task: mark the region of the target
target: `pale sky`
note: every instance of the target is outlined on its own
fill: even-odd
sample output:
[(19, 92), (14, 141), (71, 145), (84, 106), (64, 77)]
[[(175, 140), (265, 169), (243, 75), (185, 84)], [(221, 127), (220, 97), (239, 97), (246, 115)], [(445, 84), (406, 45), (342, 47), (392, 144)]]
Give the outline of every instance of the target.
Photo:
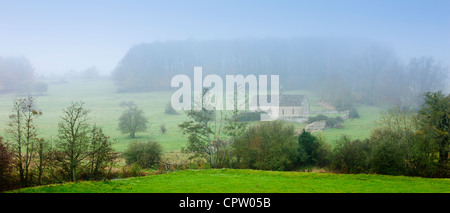
[(80, 0), (76, 1), (68, 0), (61, 1), (53, 0), (0, 0), (0, 57), (15, 56), (24, 56), (32, 62), (37, 73), (51, 73), (66, 72), (71, 69), (82, 70), (95, 65), (102, 74), (109, 74), (115, 67), (119, 61), (133, 45), (145, 42), (192, 39), (230, 39), (235, 38), (296, 37), (327, 36), (372, 39), (392, 46), (405, 63), (410, 57), (431, 56), (445, 65), (450, 65), (450, 1), (428, 0), (353, 0), (305, 1), (295, 0), (291, 1), (235, 0), (208, 0), (150, 1)]

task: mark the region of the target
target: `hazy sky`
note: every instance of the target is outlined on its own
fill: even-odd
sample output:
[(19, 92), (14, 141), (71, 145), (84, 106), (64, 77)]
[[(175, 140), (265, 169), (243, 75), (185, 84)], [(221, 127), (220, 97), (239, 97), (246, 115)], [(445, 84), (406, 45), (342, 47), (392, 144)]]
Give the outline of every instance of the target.
[(91, 1), (23, 0), (0, 0), (0, 56), (25, 56), (31, 61), (38, 73), (48, 73), (65, 72), (70, 69), (81, 70), (95, 65), (100, 72), (105, 74), (109, 73), (132, 45), (144, 42), (189, 39), (216, 39), (239, 38), (333, 36), (363, 38), (371, 39), (391, 45), (403, 60), (415, 56), (432, 56), (446, 65), (450, 65), (450, 1), (426, 0), (367, 0), (343, 1), (339, 0), (325, 1), (316, 0), (304, 1), (225, 0), (219, 1), (210, 0), (198, 1), (190, 0), (172, 1), (168, 0), (151, 1), (145, 0), (137, 1), (89, 0)]

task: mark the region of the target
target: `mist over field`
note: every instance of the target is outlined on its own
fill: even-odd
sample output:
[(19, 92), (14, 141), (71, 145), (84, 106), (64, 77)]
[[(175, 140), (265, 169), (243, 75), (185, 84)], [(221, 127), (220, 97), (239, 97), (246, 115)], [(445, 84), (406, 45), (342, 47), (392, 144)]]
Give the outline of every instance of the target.
[[(205, 169), (203, 178), (196, 178), (195, 172), (188, 172), (190, 184), (179, 192), (214, 192), (209, 175), (251, 175), (263, 184), (271, 184), (265, 178), (277, 180), (280, 174), (288, 174), (281, 181), (294, 183), (304, 175), (253, 171), (260, 170), (323, 173), (340, 173), (320, 175), (320, 181), (335, 184), (332, 188), (320, 187), (319, 191), (361, 192), (366, 183), (359, 182), (365, 175), (352, 177), (343, 174), (371, 174), (370, 180), (382, 181), (382, 185), (372, 185), (369, 191), (380, 191), (385, 186), (408, 183), (389, 190), (393, 192), (410, 191), (411, 185), (421, 184), (417, 191), (422, 192), (436, 180), (378, 177), (384, 175), (442, 178), (432, 191), (448, 192), (449, 163), (450, 63), (450, 1), (399, 0), (395, 1), (327, 0), (317, 1), (287, 0), (283, 1), (249, 0), (209, 1), (205, 0), (133, 1), (100, 0), (96, 1), (27, 1), (0, 1), (0, 170), (0, 191), (64, 182), (97, 181), (124, 179), (123, 184), (134, 184), (129, 177), (158, 175), (182, 170)], [(175, 109), (173, 103), (195, 100), (197, 94), (201, 103), (212, 93), (216, 104), (224, 94), (226, 75), (242, 79), (242, 84), (232, 82), (232, 88), (241, 86), (244, 90), (233, 91), (233, 110), (220, 110), (204, 107)], [(260, 88), (265, 82), (272, 90), (264, 91), (278, 108), (237, 109), (238, 97), (251, 104), (250, 88)], [(86, 192), (114, 190), (96, 183), (79, 189)], [(157, 190), (143, 178), (142, 190), (166, 191), (165, 185)], [(275, 185), (264, 190), (245, 187), (248, 192), (277, 192)], [(208, 76), (210, 81), (195, 82), (195, 73), (201, 66), (203, 80)], [(206, 189), (193, 189), (199, 180), (206, 184)], [(343, 190), (342, 182), (356, 187)], [(277, 120), (269, 121), (264, 118), (276, 114)], [(173, 185), (178, 186), (179, 177), (174, 174)], [(294, 192), (307, 192), (298, 185)], [(181, 76), (182, 81), (173, 82), (175, 76)], [(272, 80), (271, 76), (279, 76), (279, 83)], [(189, 90), (185, 93), (180, 92), (185, 85)], [(271, 83), (262, 81), (268, 75)], [(71, 190), (61, 186), (57, 191)], [(230, 189), (241, 192), (239, 187)], [(251, 79), (259, 79), (253, 85)]]

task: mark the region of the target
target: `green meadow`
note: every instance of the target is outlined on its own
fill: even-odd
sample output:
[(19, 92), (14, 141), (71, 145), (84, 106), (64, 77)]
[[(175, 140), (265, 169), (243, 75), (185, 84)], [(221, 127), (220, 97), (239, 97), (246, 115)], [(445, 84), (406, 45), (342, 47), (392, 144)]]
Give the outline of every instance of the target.
[(250, 170), (218, 169), (210, 169), (208, 170), (186, 170), (158, 175), (153, 175), (108, 181), (104, 182), (100, 181), (96, 182), (84, 181), (73, 183), (57, 184), (21, 189), (12, 192), (21, 193), (419, 193), (450, 193), (450, 179), (433, 179), (413, 177), (377, 175), (357, 174), (310, 173), (302, 172), (285, 172)]
[(347, 135), (353, 139), (363, 139), (369, 137), (372, 129), (377, 127), (377, 121), (379, 120), (380, 114), (384, 110), (380, 108), (372, 106), (360, 106), (356, 107), (358, 111), (360, 118), (356, 119), (346, 119), (342, 125), (344, 129), (328, 129), (324, 131), (316, 132), (312, 133), (315, 135), (322, 135), (326, 140), (326, 141), (332, 145), (334, 145), (334, 142), (338, 139), (343, 135)]
[[(185, 119), (185, 115), (181, 113), (178, 115), (168, 115), (164, 113), (165, 106), (169, 101), (171, 96), (170, 92), (128, 93), (115, 93), (116, 89), (113, 82), (108, 79), (89, 81), (79, 81), (75, 80), (64, 83), (55, 83), (49, 82), (49, 87), (48, 94), (44, 96), (39, 96), (35, 99), (39, 108), (44, 113), (36, 122), (42, 137), (49, 139), (56, 139), (57, 135), (57, 125), (61, 118), (63, 110), (70, 105), (72, 101), (81, 101), (85, 102), (85, 107), (90, 110), (89, 116), (92, 124), (103, 127), (105, 134), (116, 140), (114, 147), (117, 151), (121, 151), (125, 149), (128, 143), (132, 141), (127, 134), (122, 134), (118, 129), (118, 120), (121, 114), (125, 109), (119, 106), (122, 101), (134, 101), (144, 112), (149, 121), (147, 131), (137, 133), (137, 138), (133, 140), (154, 140), (160, 142), (166, 152), (179, 151), (185, 142), (185, 138), (178, 130), (177, 124)], [(0, 98), (0, 129), (4, 130), (9, 119), (8, 116), (11, 112), (14, 95), (2, 95)], [(161, 134), (159, 127), (163, 123), (167, 129), (166, 134)]]

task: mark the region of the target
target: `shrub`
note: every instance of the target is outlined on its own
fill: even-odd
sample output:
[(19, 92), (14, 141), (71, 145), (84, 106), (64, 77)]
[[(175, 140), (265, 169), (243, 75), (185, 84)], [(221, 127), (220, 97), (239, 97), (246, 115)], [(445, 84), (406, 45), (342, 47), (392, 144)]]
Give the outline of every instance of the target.
[(317, 142), (317, 138), (314, 136), (309, 132), (305, 131), (305, 129), (304, 128), (301, 134), (300, 134), (298, 139), (299, 147), (300, 158), (299, 161), (300, 164), (312, 164), (316, 162), (318, 151), (319, 145)]
[(360, 117), (358, 112), (357, 112), (356, 108), (352, 107), (351, 109), (350, 107), (349, 114), (349, 118), (353, 119), (354, 118), (358, 118)]
[(130, 143), (127, 149), (123, 154), (123, 158), (124, 157), (127, 164), (128, 165), (135, 163), (141, 167), (145, 169), (150, 168), (158, 164), (161, 159), (162, 155), (162, 149), (160, 145), (156, 142), (152, 141), (147, 142), (134, 142)]
[(341, 124), (344, 120), (341, 117), (337, 116), (339, 117), (332, 118), (328, 118), (326, 121), (326, 127), (329, 128), (342, 128)]
[(232, 158), (232, 145), (231, 147), (232, 142), (229, 140), (215, 140), (212, 142), (212, 146), (214, 150), (215, 168), (225, 168), (230, 167)]
[(408, 145), (410, 142), (409, 138), (413, 136), (413, 132), (405, 132), (403, 133), (398, 130), (394, 131), (394, 130), (387, 128), (378, 128), (373, 131), (370, 138), (373, 148), (370, 161), (373, 172), (380, 174), (393, 175), (402, 175), (406, 173), (406, 167), (405, 163), (408, 150)]
[(140, 176), (144, 176), (144, 172), (143, 174), (142, 169), (137, 163), (133, 163), (133, 164), (122, 167), (120, 174), (118, 176), (122, 178), (136, 177)]
[(372, 171), (378, 174), (393, 175), (404, 175), (406, 170), (404, 163), (405, 151), (399, 144), (392, 141), (382, 141), (375, 145), (370, 158), (371, 170)]
[(313, 117), (309, 117), (307, 123), (310, 124), (317, 121), (326, 121), (326, 128), (342, 128), (341, 124), (344, 120), (340, 117), (328, 117), (325, 115), (320, 114), (320, 115), (315, 116)]
[(166, 103), (165, 112), (167, 114), (174, 114), (172, 115), (178, 114), (176, 110), (174, 109), (173, 108), (170, 102), (167, 104)]
[(0, 138), (0, 192), (13, 188), (14, 179), (13, 176), (13, 154), (9, 148), (8, 144), (3, 143), (1, 136)]
[(317, 121), (328, 120), (328, 117), (325, 115), (319, 114), (321, 115), (318, 115), (313, 117), (309, 117), (307, 123), (310, 124)]
[(242, 112), (236, 115), (238, 120), (236, 121), (242, 122), (259, 121), (260, 121), (260, 117), (262, 112)]
[(331, 167), (333, 170), (337, 170), (344, 173), (365, 173), (369, 171), (370, 167), (369, 159), (370, 155), (372, 149), (370, 141), (368, 139), (361, 141), (357, 139), (352, 141), (346, 136), (342, 136), (337, 142), (337, 144), (333, 151), (333, 158), (331, 162)]
[(309, 132), (303, 131), (298, 138), (299, 148), (299, 165), (314, 165), (322, 167), (329, 166), (331, 159), (331, 146), (324, 142), (323, 138), (314, 136)]
[(164, 134), (168, 131), (167, 130), (164, 124), (160, 125), (160, 130), (162, 134)]
[(435, 153), (436, 147), (437, 147), (435, 141), (432, 139), (425, 136), (427, 135), (420, 131), (415, 133), (408, 149), (408, 154), (407, 158), (405, 162), (407, 175), (415, 176), (428, 177), (450, 177), (450, 170), (442, 171), (439, 170), (438, 157)]
[(270, 170), (289, 170), (294, 167), (298, 157), (298, 144), (295, 139), (293, 126), (287, 126), (283, 121), (274, 121), (272, 122), (267, 122), (261, 123), (249, 129), (233, 143), (233, 147), (238, 162), (236, 163), (237, 167), (242, 168)]
[(322, 167), (327, 167), (331, 164), (332, 156), (331, 146), (327, 143), (325, 142), (323, 138), (319, 137), (317, 137), (318, 148), (317, 151), (317, 157), (315, 160), (317, 166)]

